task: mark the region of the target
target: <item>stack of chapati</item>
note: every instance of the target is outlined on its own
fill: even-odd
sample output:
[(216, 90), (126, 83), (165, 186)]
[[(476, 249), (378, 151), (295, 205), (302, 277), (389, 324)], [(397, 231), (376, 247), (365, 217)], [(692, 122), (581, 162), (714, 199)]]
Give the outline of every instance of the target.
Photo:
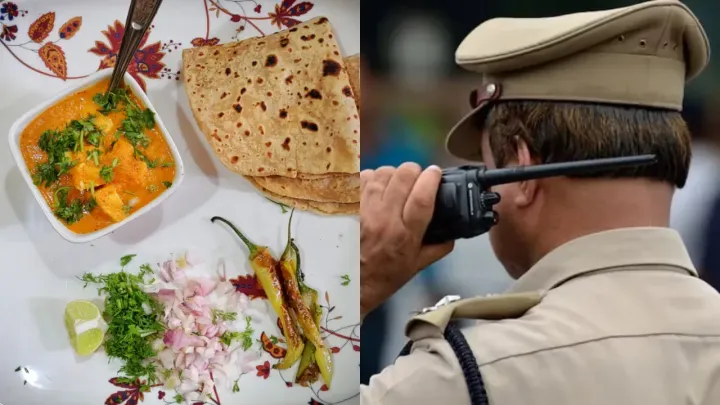
[(360, 122), (359, 111), (359, 55), (343, 60), (332, 27), (327, 18), (319, 17), (275, 34), (217, 46), (185, 49), (183, 53), (184, 76), (189, 103), (197, 123), (206, 136), (213, 150), (225, 167), (244, 176), (270, 199), (283, 204), (323, 214), (353, 214), (359, 211)]

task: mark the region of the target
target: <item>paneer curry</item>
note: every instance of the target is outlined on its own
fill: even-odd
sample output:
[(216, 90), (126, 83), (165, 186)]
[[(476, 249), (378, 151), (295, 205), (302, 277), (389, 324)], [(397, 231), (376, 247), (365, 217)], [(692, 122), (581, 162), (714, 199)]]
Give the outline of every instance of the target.
[(143, 106), (140, 100), (129, 90), (122, 88), (105, 95), (110, 81), (104, 80), (64, 99), (39, 115), (24, 129), (20, 139), (20, 148), (36, 185), (55, 214), (72, 231), (79, 234), (92, 233), (122, 220), (150, 202), (170, 187), (175, 176), (174, 159), (170, 148), (155, 121), (154, 113)]

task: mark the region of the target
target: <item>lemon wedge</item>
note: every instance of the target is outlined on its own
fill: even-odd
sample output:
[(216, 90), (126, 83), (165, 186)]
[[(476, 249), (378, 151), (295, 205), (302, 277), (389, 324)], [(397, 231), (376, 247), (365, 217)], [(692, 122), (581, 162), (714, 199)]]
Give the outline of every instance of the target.
[(96, 305), (89, 301), (79, 300), (71, 302), (66, 306), (65, 313), (65, 323), (71, 344), (76, 353), (81, 356), (88, 356), (95, 352), (103, 342), (107, 325), (102, 318), (100, 311)]

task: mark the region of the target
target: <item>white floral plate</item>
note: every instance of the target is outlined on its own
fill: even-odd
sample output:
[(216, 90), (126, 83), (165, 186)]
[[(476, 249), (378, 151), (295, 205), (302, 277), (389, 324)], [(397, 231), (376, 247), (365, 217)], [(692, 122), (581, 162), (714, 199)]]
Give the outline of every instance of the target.
[[(74, 299), (97, 298), (96, 291), (75, 279), (85, 272), (117, 271), (120, 256), (138, 254), (133, 263), (156, 262), (191, 249), (205, 256), (209, 272), (218, 260), (225, 259), (229, 279), (234, 279), (236, 288), (246, 293), (255, 288), (246, 250), (223, 226), (209, 222), (216, 214), (231, 220), (258, 244), (268, 245), (277, 257), (284, 247), (288, 214), (260, 195), (239, 176), (229, 173), (215, 160), (191, 116), (179, 76), (181, 49), (266, 34), (320, 15), (328, 17), (337, 32), (345, 56), (359, 52), (360, 0), (266, 1), (222, 0), (166, 0), (159, 10), (152, 29), (128, 70), (145, 89), (182, 154), (186, 170), (185, 180), (175, 194), (153, 212), (107, 236), (89, 244), (73, 245), (60, 237), (44, 217), (15, 166), (7, 146), (0, 146), (0, 275), (0, 405), (30, 405), (173, 404), (175, 392), (157, 386), (147, 393), (113, 380), (120, 365), (109, 361), (101, 350), (87, 359), (77, 357), (70, 347), (62, 320), (65, 305)], [(319, 291), (324, 308), (323, 333), (335, 353), (335, 374), (330, 391), (320, 383), (306, 389), (293, 383), (295, 368), (281, 372), (271, 368), (278, 349), (255, 346), (263, 355), (238, 381), (239, 392), (232, 392), (231, 385), (221, 385), (205, 404), (357, 404), (359, 373), (359, 229), (357, 217), (322, 217), (296, 210), (293, 220), (293, 233), (301, 249), (306, 283)], [(75, 0), (0, 1), (0, 133), (5, 133), (18, 116), (79, 79), (113, 63), (122, 34), (129, 1), (95, 2)], [(260, 299), (253, 302), (267, 309), (267, 318), (253, 325), (258, 340), (263, 331), (269, 339), (281, 335), (269, 306)]]

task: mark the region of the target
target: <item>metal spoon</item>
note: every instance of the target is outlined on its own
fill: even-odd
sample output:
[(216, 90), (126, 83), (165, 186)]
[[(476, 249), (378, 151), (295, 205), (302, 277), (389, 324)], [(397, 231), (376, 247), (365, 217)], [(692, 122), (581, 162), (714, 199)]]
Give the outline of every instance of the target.
[(156, 14), (162, 0), (131, 0), (130, 6), (126, 21), (124, 34), (111, 78), (110, 85), (106, 94), (111, 92), (120, 86), (125, 73), (128, 67), (139, 47), (140, 43)]

